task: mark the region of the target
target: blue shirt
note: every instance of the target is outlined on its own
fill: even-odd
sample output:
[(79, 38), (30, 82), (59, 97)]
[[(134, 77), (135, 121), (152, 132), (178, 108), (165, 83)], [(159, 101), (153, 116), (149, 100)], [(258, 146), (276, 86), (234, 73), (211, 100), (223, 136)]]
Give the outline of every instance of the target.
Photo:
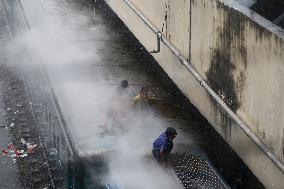
[(153, 146), (153, 151), (158, 152), (162, 149), (164, 153), (170, 153), (173, 147), (173, 141), (167, 137), (165, 133), (163, 133), (154, 141)]

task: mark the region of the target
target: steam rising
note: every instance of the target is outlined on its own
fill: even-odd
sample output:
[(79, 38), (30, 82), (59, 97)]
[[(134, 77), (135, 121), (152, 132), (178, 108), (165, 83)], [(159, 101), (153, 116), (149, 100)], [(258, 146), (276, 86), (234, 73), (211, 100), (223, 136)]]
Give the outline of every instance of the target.
[[(112, 99), (119, 97), (116, 90), (122, 79), (128, 79), (130, 84), (135, 83), (139, 73), (131, 73), (127, 70), (122, 70), (119, 75), (114, 69), (121, 70), (121, 68), (112, 66), (122, 63), (114, 61), (115, 57), (109, 59), (105, 56), (118, 56), (111, 54), (113, 50), (108, 53), (108, 47), (112, 43), (111, 36), (118, 35), (102, 24), (92, 25), (92, 19), (87, 15), (97, 15), (96, 22), (102, 22), (99, 13), (94, 14), (88, 9), (72, 10), (55, 0), (26, 0), (22, 2), (31, 26), (29, 30), (19, 33), (5, 48), (12, 54), (17, 54), (19, 62), (19, 69), (42, 63), (46, 70), (68, 124), (70, 130), (77, 146), (78, 151), (82, 157), (91, 157), (113, 151), (107, 158), (109, 171), (104, 181), (117, 183), (121, 188), (150, 189), (155, 189), (159, 188), (168, 189), (181, 188), (172, 175), (166, 171), (146, 156), (151, 156), (152, 141), (168, 126), (164, 120), (158, 118), (150, 111), (133, 111), (130, 104), (131, 98), (135, 96), (143, 85), (136, 87), (131, 86), (127, 91), (127, 96), (124, 104)], [(124, 113), (119, 115), (124, 127), (119, 129), (114, 126), (115, 134), (108, 133), (107, 114), (114, 109), (119, 111), (125, 109)]]

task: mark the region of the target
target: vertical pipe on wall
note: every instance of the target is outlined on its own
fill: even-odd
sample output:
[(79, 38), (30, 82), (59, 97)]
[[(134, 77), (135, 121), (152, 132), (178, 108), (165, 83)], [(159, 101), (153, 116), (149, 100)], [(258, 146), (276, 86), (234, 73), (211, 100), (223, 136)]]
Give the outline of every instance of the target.
[(192, 59), (191, 56), (191, 52), (192, 54), (191, 49), (191, 44), (192, 46), (191, 41), (191, 36), (192, 38), (191, 34), (192, 30), (191, 32), (192, 26), (192, 0), (190, 0), (189, 3), (189, 61), (190, 63)]

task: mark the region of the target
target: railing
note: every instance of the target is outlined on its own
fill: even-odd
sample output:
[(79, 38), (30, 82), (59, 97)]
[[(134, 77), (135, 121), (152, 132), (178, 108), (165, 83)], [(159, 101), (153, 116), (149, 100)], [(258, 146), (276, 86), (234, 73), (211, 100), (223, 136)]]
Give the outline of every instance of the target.
[(123, 0), (128, 7), (144, 22), (146, 26), (150, 28), (151, 31), (157, 35), (158, 40), (162, 42), (177, 58), (181, 63), (192, 75), (196, 80), (205, 90), (208, 94), (218, 105), (236, 124), (258, 147), (284, 174), (284, 165), (280, 159), (274, 154), (274, 152), (263, 143), (260, 138), (258, 138), (244, 122), (229, 108), (226, 104), (214, 91), (203, 78), (199, 72), (192, 66), (192, 64), (187, 61), (183, 56), (171, 43), (167, 38), (163, 37), (161, 33), (139, 10), (128, 0)]

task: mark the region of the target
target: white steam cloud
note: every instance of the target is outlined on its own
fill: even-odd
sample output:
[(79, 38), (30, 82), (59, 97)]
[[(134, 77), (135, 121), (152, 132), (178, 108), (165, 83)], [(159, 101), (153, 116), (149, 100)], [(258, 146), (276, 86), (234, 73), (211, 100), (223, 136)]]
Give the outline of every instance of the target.
[[(70, 8), (62, 1), (52, 0), (26, 0), (22, 2), (31, 26), (29, 30), (20, 33), (6, 47), (9, 53), (16, 54), (19, 58), (19, 68), (25, 67), (29, 64), (43, 64), (46, 70), (70, 129), (81, 156), (94, 156), (109, 150), (115, 150), (108, 158), (109, 173), (106, 181), (114, 182), (122, 188), (149, 189), (155, 189), (160, 188), (167, 189), (182, 188), (170, 173), (145, 156), (151, 156), (152, 141), (169, 126), (163, 119), (156, 118), (151, 112), (134, 112), (129, 108), (132, 96), (139, 93), (141, 86), (137, 87), (130, 86), (128, 99), (128, 103), (120, 104), (118, 108), (116, 103), (112, 100), (116, 95), (116, 88), (120, 83), (121, 79), (129, 79), (130, 84), (135, 83), (134, 78), (124, 69), (125, 78), (123, 74), (118, 76), (112, 72), (113, 66), (120, 63), (112, 60), (111, 65), (107, 60), (106, 53), (100, 54), (102, 48), (111, 43), (111, 36), (116, 34), (102, 24), (91, 26), (90, 9), (78, 11)], [(115, 108), (120, 109), (127, 108), (126, 113), (120, 116), (124, 125), (123, 129), (116, 129), (116, 135), (105, 133), (108, 111)], [(178, 142), (189, 142), (186, 138), (179, 135)], [(97, 23), (102, 19), (98, 13)], [(114, 56), (110, 50), (110, 56)]]

